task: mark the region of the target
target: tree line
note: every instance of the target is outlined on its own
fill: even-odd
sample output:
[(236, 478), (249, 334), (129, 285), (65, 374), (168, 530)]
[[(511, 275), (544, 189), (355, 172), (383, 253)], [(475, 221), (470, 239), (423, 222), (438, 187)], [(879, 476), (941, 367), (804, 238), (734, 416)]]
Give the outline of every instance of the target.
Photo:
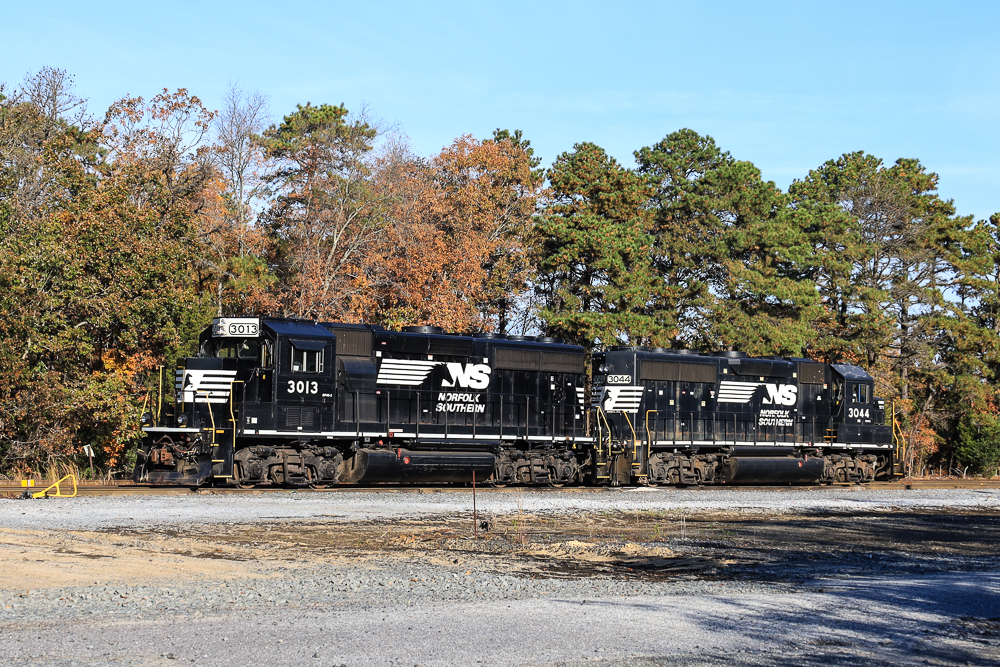
[(544, 333), (593, 349), (620, 344), (800, 357), (859, 364), (876, 377), (877, 393), (895, 407), (915, 474), (927, 468), (993, 473), (1000, 464), (1000, 428), (995, 387), (1000, 364), (1000, 213), (984, 221), (957, 214), (954, 203), (937, 195), (938, 177), (913, 158), (886, 163), (864, 152), (846, 153), (815, 168), (783, 191), (705, 136), (684, 128), (634, 152), (636, 168), (624, 167), (594, 143), (578, 143), (544, 168), (521, 131), (497, 130), (488, 140), (462, 135), (432, 157), (417, 155), (400, 132), (344, 105), (299, 105), (274, 123), (263, 96), (232, 87), (217, 112), (184, 89), (116, 101), (100, 119), (90, 115), (66, 71), (47, 68), (0, 94), (0, 473), (25, 470), (80, 456), (82, 444), (93, 445), (102, 466), (123, 468), (138, 433), (138, 418), (163, 365), (170, 383), (175, 360), (194, 352), (200, 332), (214, 316), (264, 314), (400, 326), (431, 323), (455, 332)]

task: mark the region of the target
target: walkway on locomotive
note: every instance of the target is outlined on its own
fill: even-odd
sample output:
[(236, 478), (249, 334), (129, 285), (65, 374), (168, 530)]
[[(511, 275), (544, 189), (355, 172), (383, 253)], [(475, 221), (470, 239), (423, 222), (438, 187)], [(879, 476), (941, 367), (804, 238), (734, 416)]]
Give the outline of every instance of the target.
[(219, 318), (203, 333), (200, 357), (185, 360), (176, 373), (177, 417), (172, 428), (162, 421), (145, 429), (150, 432), (195, 431), (209, 427), (222, 433), (237, 422), (237, 434), (245, 441), (285, 438), (388, 438), (433, 443), (451, 442), (463, 446), (507, 440), (544, 441), (588, 441), (584, 397), (584, 349), (550, 339), (491, 335), (461, 336), (431, 327), (411, 327), (399, 332), (363, 325), (250, 318)]
[(653, 447), (696, 446), (741, 446), (774, 447), (778, 444), (836, 448), (891, 449), (891, 431), (885, 424), (885, 401), (873, 395), (874, 380), (860, 367), (843, 364), (824, 364), (801, 358), (751, 358), (740, 352), (722, 352), (710, 355), (687, 352), (620, 347), (594, 355), (593, 407), (613, 430), (612, 437), (650, 442)]

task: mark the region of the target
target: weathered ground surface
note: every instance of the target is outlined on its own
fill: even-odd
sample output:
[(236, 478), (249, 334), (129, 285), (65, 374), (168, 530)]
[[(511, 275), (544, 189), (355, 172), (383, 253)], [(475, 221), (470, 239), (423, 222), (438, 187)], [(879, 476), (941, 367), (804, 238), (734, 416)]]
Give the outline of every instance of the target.
[(960, 491), (866, 491), (778, 492), (639, 490), (594, 494), (480, 494), (474, 525), (469, 494), (397, 493), (163, 497), (0, 502), (0, 665), (465, 665), (551, 665), (994, 664), (1000, 660), (1000, 493)]

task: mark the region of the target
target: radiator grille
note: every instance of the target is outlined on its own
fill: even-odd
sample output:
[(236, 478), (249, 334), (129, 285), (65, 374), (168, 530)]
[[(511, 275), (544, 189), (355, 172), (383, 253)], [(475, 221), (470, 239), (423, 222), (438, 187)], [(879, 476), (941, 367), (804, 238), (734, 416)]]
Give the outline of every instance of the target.
[(542, 352), (540, 358), (540, 370), (550, 372), (581, 374), (585, 373), (585, 358), (583, 353)]
[(467, 357), (472, 355), (474, 350), (474, 341), (470, 340), (465, 340), (435, 339), (431, 339), (429, 347), (429, 353), (436, 355), (463, 356)]
[(640, 360), (639, 380), (668, 381), (679, 381), (679, 362), (652, 361)]
[(372, 348), (372, 332), (369, 330), (347, 329), (339, 329), (331, 328), (331, 330), (337, 337), (337, 354), (343, 356), (355, 356), (370, 357)]
[(798, 378), (800, 383), (807, 384), (824, 384), (825, 380), (825, 365), (816, 363), (798, 363)]
[(713, 364), (700, 364), (641, 360), (639, 378), (640, 380), (693, 382), (706, 383), (715, 383), (717, 379), (717, 367)]
[(494, 367), (500, 370), (514, 370), (537, 371), (540, 369), (539, 352), (531, 350), (524, 350), (508, 348), (500, 348), (495, 351)]
[(715, 383), (717, 380), (717, 366), (714, 364), (696, 364), (680, 363), (679, 368), (680, 381), (684, 382)]

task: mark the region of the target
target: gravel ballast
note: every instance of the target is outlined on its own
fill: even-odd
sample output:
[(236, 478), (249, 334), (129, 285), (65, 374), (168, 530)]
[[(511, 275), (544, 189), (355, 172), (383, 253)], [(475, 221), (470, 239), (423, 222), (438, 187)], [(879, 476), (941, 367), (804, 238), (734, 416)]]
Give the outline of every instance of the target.
[[(1000, 568), (995, 560), (920, 553), (922, 568), (896, 571), (896, 560), (847, 553), (839, 564), (821, 560), (805, 546), (790, 576), (717, 576), (714, 570), (679, 571), (671, 576), (646, 576), (622, 566), (608, 573), (557, 575), (514, 567), (528, 552), (524, 545), (507, 546), (503, 559), (454, 547), (472, 541), (461, 533), (407, 552), (389, 550), (390, 530), (403, 520), (449, 527), (471, 513), (472, 493), (380, 492), (108, 497), (0, 502), (1, 557), (9, 566), (0, 586), (0, 665), (349, 665), (531, 665), (645, 667), (650, 665), (995, 664), (1000, 658)], [(838, 488), (808, 491), (635, 489), (579, 493), (490, 492), (477, 494), (477, 508), (482, 516), (544, 516), (572, 522), (601, 514), (610, 523), (640, 512), (673, 519), (693, 515), (766, 516), (775, 521), (806, 514), (861, 516), (872, 530), (891, 516), (977, 512), (977, 522), (994, 522), (1000, 494), (992, 490), (880, 490)], [(698, 540), (673, 533), (655, 543), (622, 546), (676, 552), (678, 559), (724, 548), (734, 568), (758, 555), (741, 536)], [(358, 546), (339, 543), (326, 549), (288, 539), (301, 526), (319, 535), (335, 526), (340, 538), (357, 530)], [(252, 534), (253, 548), (212, 539)], [(47, 573), (43, 584), (31, 581), (33, 568)], [(490, 545), (509, 544), (497, 534)], [(553, 546), (537, 535), (539, 549)]]
[[(352, 492), (351, 493), (274, 493), (227, 495), (193, 494), (180, 496), (117, 496), (0, 503), (0, 526), (48, 529), (90, 530), (107, 527), (142, 527), (218, 523), (243, 523), (321, 517), (347, 521), (365, 521), (444, 515), (472, 510), (472, 492)], [(511, 491), (477, 493), (477, 508), (482, 513), (509, 514), (521, 511), (533, 513), (578, 514), (612, 511), (655, 511), (691, 513), (717, 511), (776, 514), (815, 511), (877, 511), (917, 509), (1000, 509), (1000, 489), (871, 490), (860, 486), (805, 491), (783, 488), (773, 490), (655, 489), (642, 488), (591, 492), (543, 493)]]

